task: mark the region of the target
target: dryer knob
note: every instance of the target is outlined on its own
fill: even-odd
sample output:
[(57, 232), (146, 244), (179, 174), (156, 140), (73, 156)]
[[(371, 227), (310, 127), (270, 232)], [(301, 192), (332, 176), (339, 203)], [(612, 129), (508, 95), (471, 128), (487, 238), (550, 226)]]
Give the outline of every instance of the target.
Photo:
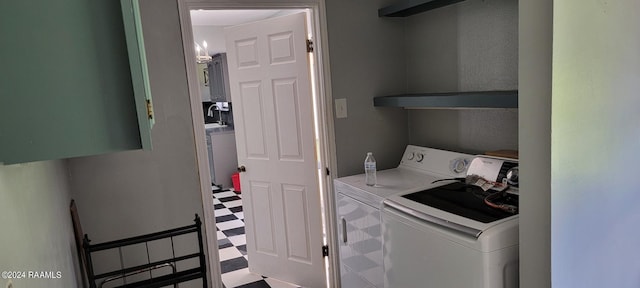
[(424, 154), (422, 153), (418, 153), (417, 156), (417, 160), (415, 161), (419, 162), (422, 162), (424, 159)]
[(409, 160), (413, 160), (415, 157), (415, 153), (411, 152), (409, 153), (408, 154), (407, 159)]
[(452, 172), (458, 174), (465, 173), (467, 169), (470, 162), (468, 159), (463, 158), (459, 158), (452, 161), (451, 164), (450, 168)]

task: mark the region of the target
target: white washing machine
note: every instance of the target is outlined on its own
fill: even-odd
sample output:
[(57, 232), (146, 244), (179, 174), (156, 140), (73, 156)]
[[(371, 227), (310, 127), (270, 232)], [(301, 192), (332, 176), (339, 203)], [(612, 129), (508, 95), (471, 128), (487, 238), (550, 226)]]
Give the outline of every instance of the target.
[(383, 243), (380, 209), (385, 198), (399, 193), (407, 193), (419, 191), (440, 185), (432, 182), (439, 179), (461, 177), (465, 176), (466, 169), (473, 156), (466, 154), (409, 145), (406, 149), (398, 167), (392, 169), (377, 171), (377, 179), (378, 185), (373, 187), (365, 185), (365, 178), (363, 174), (340, 178), (333, 180), (336, 193), (338, 224), (339, 246), (341, 273), (341, 283), (343, 288), (384, 288)]
[(516, 161), (484, 157), (475, 157), (469, 166), (467, 176), (476, 175), (495, 183), (505, 183), (506, 190), (499, 191), (482, 189), (465, 181), (444, 181), (438, 186), (421, 191), (396, 194), (385, 199), (382, 212), (384, 249), (384, 287), (465, 288), (514, 288), (519, 286), (519, 258), (518, 249), (519, 245), (517, 208), (518, 204), (518, 166)]

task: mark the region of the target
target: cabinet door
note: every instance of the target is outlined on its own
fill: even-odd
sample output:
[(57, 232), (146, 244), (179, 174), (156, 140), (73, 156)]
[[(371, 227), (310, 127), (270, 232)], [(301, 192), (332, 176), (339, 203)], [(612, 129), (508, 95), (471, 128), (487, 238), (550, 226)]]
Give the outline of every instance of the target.
[[(366, 288), (375, 287), (383, 287), (383, 277), (384, 273), (383, 264), (383, 247), (382, 240), (380, 211), (376, 208), (372, 207), (340, 193), (337, 193), (336, 202), (337, 200), (338, 232), (340, 243), (339, 249), (341, 270), (342, 287)], [(337, 188), (336, 192), (341, 192)]]
[(206, 134), (207, 146), (209, 165), (209, 169), (211, 181), (212, 184), (216, 183), (215, 172), (214, 160), (213, 155), (214, 155), (212, 137), (212, 133), (207, 131)]
[[(8, 1), (0, 1), (0, 76), (0, 158), (0, 162), (7, 164), (90, 155), (141, 148), (144, 141), (150, 142), (149, 134), (142, 131), (139, 126), (150, 125), (147, 120), (138, 122), (132, 77), (127, 53), (121, 5), (118, 1), (106, 0), (67, 0), (63, 1)], [(146, 120), (146, 102), (143, 113)]]
[(211, 135), (212, 146), (214, 150), (213, 153), (213, 160), (215, 173), (216, 184), (220, 185), (224, 188), (232, 187), (232, 183), (231, 178), (232, 174), (236, 172), (238, 167), (235, 133), (215, 133)]
[(219, 57), (213, 57), (209, 65), (210, 77), (210, 86), (211, 102), (222, 102), (224, 98), (224, 88), (222, 84), (222, 69), (221, 62)]
[(151, 130), (155, 122), (153, 115), (151, 92), (148, 68), (146, 56), (140, 11), (139, 0), (121, 0), (122, 13), (131, 75), (134, 92), (134, 96), (142, 147), (144, 149), (151, 149)]
[(210, 88), (209, 65), (208, 61), (207, 63), (197, 63), (198, 82), (199, 84), (200, 89), (201, 99), (203, 102), (207, 102), (211, 101)]
[(228, 70), (226, 58), (226, 53), (220, 53), (213, 56), (210, 65), (210, 77), (211, 83), (210, 88), (211, 94), (211, 98), (213, 102), (226, 102), (230, 101), (230, 97), (228, 96), (229, 90)]

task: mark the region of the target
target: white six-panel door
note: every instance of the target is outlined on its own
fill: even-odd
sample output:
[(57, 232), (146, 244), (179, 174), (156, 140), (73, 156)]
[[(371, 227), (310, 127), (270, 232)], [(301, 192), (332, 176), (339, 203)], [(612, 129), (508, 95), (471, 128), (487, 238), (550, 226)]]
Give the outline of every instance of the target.
[(241, 173), (241, 177), (249, 269), (255, 273), (308, 287), (325, 287), (325, 273), (322, 252), (322, 232), (321, 209), (313, 117), (313, 105), (308, 54), (306, 50), (307, 29), (305, 12), (232, 27), (225, 29), (229, 71), (230, 87), (234, 116), (238, 157), (238, 165), (246, 167), (246, 172)]

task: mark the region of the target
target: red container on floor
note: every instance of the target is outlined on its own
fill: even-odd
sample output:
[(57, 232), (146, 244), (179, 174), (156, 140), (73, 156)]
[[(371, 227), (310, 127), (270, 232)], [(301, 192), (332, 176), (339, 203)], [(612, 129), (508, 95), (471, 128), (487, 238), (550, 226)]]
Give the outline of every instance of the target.
[(231, 178), (232, 178), (233, 187), (235, 191), (239, 193), (241, 192), (240, 181), (240, 176), (238, 172), (234, 173), (233, 173)]

